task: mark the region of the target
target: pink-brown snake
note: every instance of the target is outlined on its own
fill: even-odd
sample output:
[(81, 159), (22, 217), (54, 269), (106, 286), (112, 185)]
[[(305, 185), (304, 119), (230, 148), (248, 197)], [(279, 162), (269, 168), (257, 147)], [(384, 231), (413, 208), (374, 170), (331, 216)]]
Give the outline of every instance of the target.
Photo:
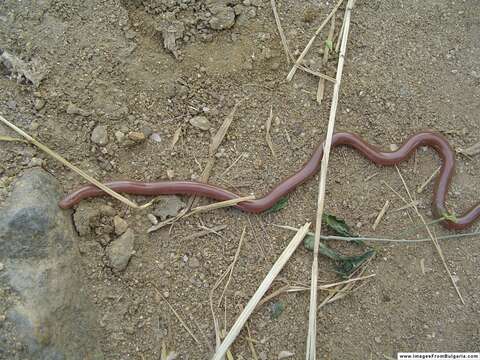
[[(392, 166), (408, 159), (413, 153), (415, 149), (421, 146), (428, 146), (434, 149), (442, 159), (443, 163), (435, 184), (432, 206), (433, 215), (437, 218), (444, 218), (441, 224), (450, 229), (462, 229), (472, 225), (472, 223), (480, 217), (480, 202), (460, 216), (453, 217), (447, 209), (445, 203), (451, 179), (453, 175), (455, 166), (455, 154), (445, 137), (438, 133), (427, 131), (414, 134), (407, 139), (398, 150), (390, 152), (382, 151), (369, 144), (356, 134), (344, 132), (334, 133), (331, 146), (345, 145), (356, 149), (369, 160), (379, 165)], [(221, 201), (233, 199), (240, 196), (222, 188), (208, 184), (191, 181), (170, 181), (150, 182), (128, 181), (112, 181), (104, 184), (117, 192), (139, 195), (162, 195), (171, 194), (198, 195)], [(275, 187), (263, 197), (254, 200), (238, 203), (235, 207), (247, 212), (260, 213), (274, 206), (279, 200), (315, 174), (319, 170), (323, 153), (323, 141), (301, 169)], [(102, 190), (92, 185), (86, 185), (67, 195), (58, 205), (62, 208), (69, 208), (86, 198), (100, 196), (105, 194)]]

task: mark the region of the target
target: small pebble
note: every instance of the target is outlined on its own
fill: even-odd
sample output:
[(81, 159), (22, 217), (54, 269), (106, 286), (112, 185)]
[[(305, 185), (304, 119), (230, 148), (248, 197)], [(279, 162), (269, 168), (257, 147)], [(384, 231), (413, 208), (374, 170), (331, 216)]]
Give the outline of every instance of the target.
[(135, 142), (141, 142), (145, 140), (146, 138), (144, 133), (142, 132), (131, 132), (127, 135), (129, 139)]
[(114, 227), (116, 235), (120, 235), (124, 233), (128, 228), (128, 223), (123, 219), (119, 216), (118, 215), (113, 218), (114, 226)]
[(1, 272), (4, 268), (5, 267), (3, 263), (0, 263), (0, 270)]
[(169, 169), (165, 172), (167, 173), (167, 177), (171, 180), (174, 178), (175, 174), (174, 170), (170, 169)]
[(205, 131), (209, 130), (212, 126), (209, 120), (204, 116), (198, 116), (191, 118), (190, 121), (189, 121), (191, 125), (201, 130)]
[(116, 131), (115, 134), (114, 133), (116, 139), (118, 143), (122, 143), (123, 142), (125, 138), (125, 134), (124, 133), (120, 131)]
[(394, 151), (398, 150), (399, 146), (396, 144), (390, 144), (389, 147), (390, 151)]
[(108, 142), (108, 136), (107, 131), (105, 126), (99, 125), (94, 128), (92, 132), (91, 137), (92, 142), (98, 145), (106, 145)]
[(148, 215), (147, 213), (147, 217), (150, 222), (154, 225), (158, 224), (158, 219), (153, 214), (149, 213)]
[(30, 167), (34, 167), (41, 166), (39, 167), (43, 166), (43, 162), (45, 162), (41, 159), (33, 157), (30, 161), (28, 165)]
[(150, 135), (150, 140), (154, 141), (155, 142), (160, 143), (161, 141), (161, 137), (159, 133), (155, 132)]
[(376, 343), (380, 344), (381, 342), (381, 337), (380, 336), (376, 336), (374, 339)]
[(192, 257), (189, 262), (189, 266), (194, 269), (199, 267), (200, 266), (200, 262), (196, 257)]
[(35, 110), (39, 111), (39, 110), (43, 109), (46, 103), (45, 100), (41, 99), (42, 98), (37, 98), (34, 103)]
[(16, 101), (12, 100), (8, 100), (10, 101), (7, 101), (7, 107), (11, 110), (13, 111), (16, 110), (17, 105)]
[(142, 130), (143, 135), (144, 133), (145, 138), (147, 138), (151, 136), (153, 132), (153, 130), (149, 127), (143, 127)]
[(67, 114), (74, 115), (79, 115), (85, 117), (90, 115), (91, 114), (87, 111), (86, 111), (71, 103), (69, 103), (66, 110)]

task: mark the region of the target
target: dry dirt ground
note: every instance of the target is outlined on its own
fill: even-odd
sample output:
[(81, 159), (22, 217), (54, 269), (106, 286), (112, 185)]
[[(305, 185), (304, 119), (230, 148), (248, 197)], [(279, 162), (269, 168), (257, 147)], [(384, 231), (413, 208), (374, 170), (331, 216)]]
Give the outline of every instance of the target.
[[(38, 88), (18, 82), (3, 68), (0, 78), (0, 113), (100, 180), (127, 178), (142, 180), (167, 179), (167, 169), (174, 179), (198, 178), (207, 159), (211, 132), (198, 130), (188, 122), (195, 115), (206, 115), (214, 133), (237, 102), (242, 100), (215, 164), (211, 182), (247, 194), (261, 194), (302, 165), (325, 134), (332, 86), (327, 85), (326, 103), (320, 106), (314, 101), (318, 79), (299, 70), (291, 83), (284, 81), (289, 70), (278, 35), (269, 0), (243, 1), (249, 6), (238, 7), (234, 26), (223, 30), (210, 29), (208, 4), (201, 0), (164, 1), (156, 0), (87, 0), (83, 2), (55, 0), (0, 0), (0, 46), (46, 73)], [(162, 340), (183, 359), (207, 359), (215, 340), (208, 299), (211, 288), (233, 259), (242, 231), (246, 227), (245, 242), (224, 300), (216, 311), (228, 329), (293, 235), (271, 224), (297, 226), (315, 218), (318, 176), (291, 194), (286, 208), (277, 213), (254, 216), (230, 209), (198, 215), (156, 232), (145, 234), (150, 224), (146, 216), (104, 197), (89, 202), (94, 205), (111, 204), (135, 232), (135, 254), (125, 272), (117, 275), (105, 264), (104, 246), (112, 237), (111, 218), (103, 219), (91, 234), (80, 238), (79, 246), (88, 295), (97, 306), (105, 359), (159, 359)], [(353, 14), (336, 129), (358, 133), (372, 143), (387, 148), (417, 131), (430, 128), (445, 134), (455, 149), (466, 148), (480, 140), (480, 3), (476, 1), (357, 0)], [(402, 351), (480, 351), (480, 238), (440, 243), (448, 263), (466, 303), (462, 306), (433, 245), (375, 245), (378, 253), (366, 272), (377, 276), (340, 301), (324, 307), (318, 316), (317, 350), (319, 359), (382, 359)], [(395, 169), (375, 166), (350, 149), (334, 149), (328, 177), (326, 210), (350, 222), (357, 234), (396, 237), (419, 222), (418, 217), (403, 211), (389, 211), (376, 230), (371, 230), (374, 217), (389, 199), (392, 210), (405, 205), (384, 183), (406, 196)], [(258, 358), (275, 359), (281, 350), (293, 352), (295, 360), (304, 358), (308, 316), (308, 293), (280, 295), (285, 311), (272, 320), (271, 304), (266, 304), (248, 321)], [(278, 7), (290, 48), (298, 54), (333, 6), (332, 0), (278, 1)], [(0, 144), (2, 198), (8, 195), (8, 183), (23, 169), (42, 160), (45, 168), (59, 179), (67, 192), (84, 181), (34, 148), (19, 144)], [(480, 198), (480, 156), (470, 158), (458, 155), (457, 172), (449, 197), (449, 208), (461, 212)], [(439, 159), (431, 150), (419, 150), (415, 158), (399, 166), (412, 192), (439, 166)], [(300, 247), (281, 274), (281, 279), (290, 283), (309, 283), (312, 254)], [(322, 69), (320, 39), (307, 56), (308, 66), (334, 76), (335, 60)], [(235, 359), (253, 359), (245, 330), (231, 348)], [(164, 49), (165, 26), (178, 26), (183, 34), (176, 39), (174, 52)], [(228, 227), (220, 234), (184, 240), (202, 225), (210, 227), (223, 224)], [(320, 280), (326, 282), (338, 280), (332, 261), (320, 258)], [(200, 340), (198, 345), (183, 328), (155, 287), (164, 295)], [(265, 141), (265, 124), (271, 107), (273, 111), (272, 136), (276, 153), (273, 157)], [(100, 146), (91, 141), (91, 132), (98, 124), (107, 127), (108, 143)], [(431, 185), (418, 198), (421, 213), (430, 220)], [(120, 138), (132, 131), (157, 134), (135, 145)], [(329, 243), (349, 255), (363, 251), (354, 244)], [(182, 133), (173, 151), (170, 147), (175, 131), (182, 126)], [(228, 173), (222, 174), (241, 154), (245, 154)], [(438, 235), (451, 233), (437, 225), (433, 227)], [(241, 4), (239, 0), (227, 0), (228, 7)], [(427, 235), (420, 227), (417, 236)], [(14, 135), (2, 127), (2, 134)]]

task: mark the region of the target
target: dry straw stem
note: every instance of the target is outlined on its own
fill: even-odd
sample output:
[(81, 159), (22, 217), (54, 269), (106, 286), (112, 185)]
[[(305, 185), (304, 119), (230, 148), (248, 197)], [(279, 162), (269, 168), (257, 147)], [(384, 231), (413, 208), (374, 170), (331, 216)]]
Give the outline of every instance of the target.
[(45, 145), (41, 143), (19, 128), (10, 122), (0, 115), (0, 121), (16, 132), (23, 137), (29, 142), (33, 144), (46, 153), (58, 161), (84, 178), (88, 181), (96, 186), (111, 196), (131, 207), (138, 209), (142, 209), (147, 207), (151, 205), (151, 202), (141, 206), (123, 196), (104, 185), (77, 167), (69, 162), (64, 158), (49, 148)]
[[(280, 295), (285, 293), (298, 292), (307, 291), (311, 289), (309, 287), (301, 286), (293, 286), (287, 285), (278, 289), (262, 299), (257, 305), (257, 309), (274, 298)], [(349, 284), (353, 282), (364, 280), (368, 278), (376, 276), (376, 274), (372, 274), (367, 276), (350, 279), (343, 281), (330, 284), (322, 285), (318, 286), (318, 290), (330, 290), (330, 288), (342, 285)]]
[(295, 63), (287, 76), (287, 81), (291, 81), (297, 69), (302, 62), (304, 58), (313, 44), (314, 41), (321, 31), (333, 16), (344, 1), (345, 0), (340, 0), (336, 5), (331, 12), (322, 23), (316, 31), (308, 43), (305, 48), (297, 59)]
[(183, 210), (176, 216), (172, 218), (166, 220), (151, 227), (147, 231), (148, 234), (159, 229), (167, 225), (174, 223), (182, 218), (186, 217), (203, 212), (214, 210), (227, 207), (234, 206), (241, 202), (254, 200), (256, 196), (250, 195), (249, 196), (241, 197), (224, 201), (214, 203), (207, 205), (197, 207), (193, 209), (189, 212), (187, 212), (188, 207)]
[[(430, 238), (414, 239), (398, 239), (384, 238), (362, 237), (346, 237), (331, 235), (321, 235), (321, 240), (335, 240), (351, 242), (354, 241), (362, 241), (383, 242), (406, 243), (432, 242)], [(470, 233), (456, 234), (452, 235), (448, 235), (440, 237), (437, 237), (437, 240), (444, 240), (455, 239), (480, 236), (480, 232), (472, 232)], [(273, 226), (297, 232), (300, 229), (293, 227), (288, 226), (272, 224)], [(314, 236), (314, 233), (309, 232), (307, 235)]]
[(373, 230), (376, 230), (380, 222), (383, 218), (390, 204), (389, 200), (387, 200), (382, 208), (379, 213), (372, 227)]
[(0, 135), (0, 141), (11, 142), (17, 142), (28, 143), (28, 141), (19, 138), (15, 138), (8, 136)]
[[(327, 172), (330, 153), (337, 109), (339, 93), (345, 58), (353, 0), (349, 0), (346, 7), (345, 14), (345, 25), (339, 57), (337, 69), (336, 80), (334, 87), (326, 138), (324, 145), (324, 152), (321, 164), (316, 222), (311, 281), (310, 303), (309, 316), (309, 325), (307, 338), (306, 357), (307, 360), (316, 360), (316, 332), (317, 296), (318, 266), (318, 253), (324, 208)], [(338, 2), (337, 8), (342, 3)]]
[(234, 258), (229, 268), (230, 269), (228, 278), (224, 288), (218, 302), (217, 306), (219, 306), (226, 291), (231, 281), (233, 275), (233, 271), (236, 263), (238, 259), (240, 252), (244, 239), (246, 231), (246, 227), (244, 227), (241, 236)]
[(253, 360), (258, 360), (258, 356), (255, 350), (255, 348), (253, 342), (254, 342), (251, 336), (250, 329), (247, 321), (246, 325), (248, 337), (247, 336), (247, 341), (249, 345), (250, 350), (252, 355)]
[[(327, 38), (327, 43), (325, 47), (324, 48), (324, 54), (323, 58), (322, 63), (324, 66), (327, 64), (329, 57), (330, 48), (328, 44), (332, 44), (335, 27), (335, 21), (336, 17), (335, 14), (332, 18), (330, 27), (329, 32)], [(319, 80), (317, 92), (317, 101), (320, 105), (322, 101), (324, 96), (325, 86), (325, 80), (324, 78), (320, 78)]]
[(298, 69), (300, 69), (304, 71), (320, 78), (322, 78), (331, 82), (334, 83), (336, 82), (335, 78), (333, 78), (325, 74), (318, 72), (307, 67), (302, 65), (297, 65)]
[(150, 283), (155, 290), (159, 296), (161, 296), (168, 305), (171, 310), (188, 333), (194, 340), (199, 346), (201, 342), (197, 339), (193, 333), (173, 307), (170, 303), (163, 295), (156, 286), (155, 284), (151, 283)]
[[(465, 305), (465, 302), (457, 285), (453, 277), (447, 264), (442, 250), (438, 242), (436, 236), (432, 232), (429, 227), (424, 218), (419, 211), (416, 205), (414, 207), (415, 211), (427, 230), (428, 234), (432, 241), (441, 259), (445, 269), (463, 305)], [(413, 203), (414, 199), (412, 197), (407, 185), (398, 167), (396, 165), (396, 169), (399, 176), (410, 199)]]
[(417, 192), (419, 194), (423, 192), (423, 191), (434, 178), (439, 172), (441, 170), (441, 166), (437, 168), (432, 174), (422, 185), (418, 187)]
[(277, 27), (281, 40), (285, 54), (287, 59), (287, 63), (290, 64), (292, 59), (293, 59), (292, 53), (290, 51), (281, 23), (278, 13), (275, 0), (271, 0), (271, 5)]
[(275, 157), (275, 153), (273, 144), (270, 133), (271, 125), (273, 117), (273, 108), (271, 105), (269, 117), (266, 122), (266, 141), (270, 149), (273, 156), (274, 157)]
[(194, 239), (202, 237), (212, 233), (221, 236), (218, 232), (223, 230), (228, 227), (225, 225), (220, 225), (210, 228), (206, 228), (203, 230), (196, 233), (190, 235), (184, 238), (183, 241), (184, 242)]
[(241, 330), (250, 316), (251, 315), (262, 298), (284, 266), (303, 239), (308, 231), (310, 223), (303, 225), (277, 260), (269, 272), (243, 310), (232, 327), (212, 358), (212, 360), (218, 360), (222, 359), (239, 334)]
[[(206, 165), (201, 175), (200, 181), (206, 183), (209, 178), (215, 162), (215, 155), (217, 150), (224, 138), (234, 118), (234, 116), (238, 107), (242, 101), (237, 101), (234, 106), (232, 110), (226, 118), (217, 132), (213, 137), (209, 146), (209, 157)], [(192, 196), (189, 200), (187, 205), (186, 210), (183, 215), (193, 206), (196, 198), (196, 196)]]
[(175, 132), (173, 136), (170, 148), (171, 152), (173, 150), (180, 137), (182, 133), (182, 126), (180, 126)]

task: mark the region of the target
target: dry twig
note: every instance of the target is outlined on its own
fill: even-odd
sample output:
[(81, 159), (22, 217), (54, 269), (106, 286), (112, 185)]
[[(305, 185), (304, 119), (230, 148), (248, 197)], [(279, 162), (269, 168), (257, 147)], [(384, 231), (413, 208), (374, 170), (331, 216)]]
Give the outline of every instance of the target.
[[(324, 208), (327, 172), (336, 116), (340, 87), (342, 76), (349, 30), (351, 13), (353, 0), (348, 0), (345, 12), (345, 25), (339, 57), (337, 69), (336, 82), (334, 86), (326, 139), (324, 143), (324, 152), (321, 165), (319, 187), (316, 222), (314, 250), (311, 277), (310, 308), (309, 311), (309, 323), (306, 352), (306, 360), (315, 360), (316, 356), (316, 336), (317, 292), (318, 270), (318, 253)], [(337, 9), (342, 2), (341, 0), (336, 7)]]
[(22, 130), (4, 118), (5, 117), (0, 116), (0, 121), (16, 132), (23, 137), (29, 142), (33, 144), (46, 153), (64, 165), (78, 174), (82, 177), (102, 190), (111, 196), (131, 207), (137, 209), (142, 209), (150, 206), (152, 202), (150, 202), (141, 206), (123, 196), (104, 185), (98, 181), (76, 166), (67, 161), (67, 160), (49, 148), (45, 145), (38, 141)]
[(291, 53), (285, 36), (284, 33), (278, 13), (275, 0), (271, 0), (271, 5), (277, 27), (281, 40), (285, 54), (287, 59), (287, 63), (290, 64), (292, 59), (293, 59), (292, 53)]
[[(323, 58), (322, 63), (325, 66), (327, 63), (329, 58), (329, 54), (331, 47), (332, 42), (335, 28), (335, 19), (336, 19), (335, 15), (332, 17), (330, 29), (328, 34), (326, 46), (324, 48), (324, 54)], [(325, 86), (325, 80), (324, 78), (320, 78), (319, 80), (317, 92), (317, 101), (320, 105), (322, 101), (324, 96)]]
[(304, 58), (313, 44), (314, 41), (324, 27), (330, 20), (336, 12), (343, 2), (345, 0), (339, 0), (338, 2), (331, 12), (322, 23), (316, 31), (300, 55), (295, 62), (291, 70), (287, 76), (287, 81), (291, 81), (299, 65), (301, 65)]
[(273, 120), (273, 108), (271, 105), (269, 117), (266, 122), (266, 141), (270, 149), (273, 156), (274, 157), (275, 157), (275, 153), (273, 144), (270, 133), (272, 118)]

